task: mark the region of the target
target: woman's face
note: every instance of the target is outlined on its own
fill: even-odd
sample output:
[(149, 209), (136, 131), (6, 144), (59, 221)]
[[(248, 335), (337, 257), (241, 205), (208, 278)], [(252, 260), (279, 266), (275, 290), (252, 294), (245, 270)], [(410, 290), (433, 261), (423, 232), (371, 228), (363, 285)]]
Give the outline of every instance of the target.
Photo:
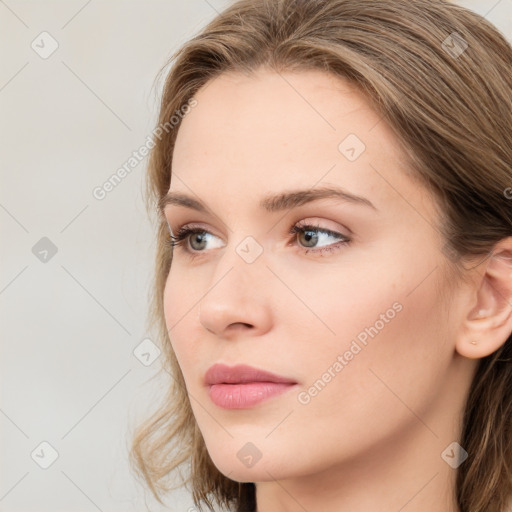
[[(176, 200), (170, 200), (164, 212), (175, 237), (183, 227), (196, 230), (175, 247), (165, 290), (165, 317), (171, 342), (184, 376), (191, 405), (212, 460), (221, 472), (233, 480), (258, 482), (313, 474), (357, 460), (386, 460), (392, 450), (401, 450), (422, 438), (437, 458), (454, 437), (444, 435), (454, 413), (446, 409), (458, 406), (468, 378), (455, 351), (453, 322), (444, 321), (457, 306), (457, 295), (447, 302), (454, 285), (447, 277), (443, 241), (437, 229), (439, 212), (427, 190), (406, 174), (405, 159), (388, 125), (370, 108), (363, 96), (346, 82), (318, 71), (277, 74), (261, 69), (254, 77), (224, 73), (197, 93), (198, 103), (182, 121), (175, 146), (170, 191)], [(282, 377), (277, 379), (252, 372), (207, 371), (214, 365), (245, 365)]]

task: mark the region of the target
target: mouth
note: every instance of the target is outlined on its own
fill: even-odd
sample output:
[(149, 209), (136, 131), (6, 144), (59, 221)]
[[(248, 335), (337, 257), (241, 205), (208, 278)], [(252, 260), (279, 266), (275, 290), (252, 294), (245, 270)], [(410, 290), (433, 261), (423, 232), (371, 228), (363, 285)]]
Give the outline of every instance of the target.
[(221, 364), (215, 364), (205, 373), (204, 384), (208, 387), (210, 397), (214, 404), (224, 409), (242, 409), (249, 408), (289, 390), (297, 385), (295, 380), (245, 365), (238, 365), (231, 367)]

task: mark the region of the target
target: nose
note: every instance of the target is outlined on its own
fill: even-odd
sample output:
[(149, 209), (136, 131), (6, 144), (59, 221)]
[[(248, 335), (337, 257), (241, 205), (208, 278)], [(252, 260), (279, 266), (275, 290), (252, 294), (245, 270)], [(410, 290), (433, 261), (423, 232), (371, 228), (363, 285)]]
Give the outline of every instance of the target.
[(251, 263), (244, 262), (238, 255), (234, 254), (218, 265), (210, 286), (208, 290), (199, 303), (198, 316), (199, 321), (206, 330), (215, 335), (227, 339), (232, 339), (238, 336), (259, 336), (264, 334), (271, 328), (272, 320), (272, 308), (270, 303), (269, 276), (268, 270), (260, 261)]

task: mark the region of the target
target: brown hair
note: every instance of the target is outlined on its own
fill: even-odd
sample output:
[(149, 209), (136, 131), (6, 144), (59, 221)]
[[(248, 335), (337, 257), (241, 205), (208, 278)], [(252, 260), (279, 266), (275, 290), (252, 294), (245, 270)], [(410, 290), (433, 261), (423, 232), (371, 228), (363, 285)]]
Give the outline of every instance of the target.
[[(228, 7), (173, 55), (162, 98), (159, 125), (164, 126), (211, 79), (228, 70), (250, 74), (263, 65), (275, 71), (317, 69), (347, 79), (364, 93), (375, 110), (389, 123), (408, 157), (413, 173), (427, 186), (440, 206), (446, 258), (457, 275), (464, 279), (463, 258), (487, 255), (498, 241), (512, 235), (512, 207), (505, 191), (512, 185), (512, 47), (489, 21), (469, 10), (444, 0), (240, 0)], [(155, 290), (151, 310), (151, 324), (156, 326), (172, 381), (164, 404), (135, 433), (131, 452), (132, 462), (157, 499), (169, 489), (169, 476), (188, 462), (189, 480), (196, 505), (206, 504), (211, 511), (215, 503), (236, 510), (255, 510), (255, 485), (230, 481), (213, 466), (191, 409), (182, 374), (170, 344), (164, 318), (163, 292), (173, 253), (166, 244), (169, 234), (163, 218), (159, 216)], [(498, 351), (480, 361), (469, 394), (463, 418), (461, 444), (470, 456), (457, 470), (456, 499), (461, 512), (503, 512), (512, 493), (512, 336)], [(148, 208), (153, 210), (170, 187), (172, 155), (178, 128), (164, 129), (151, 154), (147, 180)]]

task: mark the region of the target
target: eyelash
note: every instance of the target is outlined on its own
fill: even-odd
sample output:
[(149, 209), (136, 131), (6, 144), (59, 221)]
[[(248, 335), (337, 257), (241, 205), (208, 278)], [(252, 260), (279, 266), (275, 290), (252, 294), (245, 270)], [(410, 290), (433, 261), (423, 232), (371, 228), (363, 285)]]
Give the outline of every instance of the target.
[[(348, 245), (352, 240), (348, 237), (340, 233), (317, 226), (307, 224), (307, 225), (294, 224), (287, 233), (291, 236), (310, 231), (318, 232), (342, 239), (338, 243), (328, 245), (318, 249), (299, 246), (306, 255), (311, 252), (319, 255), (336, 250), (340, 250), (344, 246)], [(193, 251), (184, 245), (189, 236), (198, 233), (211, 233), (206, 230), (199, 228), (195, 228), (181, 227), (176, 235), (170, 234), (166, 241), (166, 245), (172, 248), (180, 246), (189, 257), (194, 258), (207, 251)]]

